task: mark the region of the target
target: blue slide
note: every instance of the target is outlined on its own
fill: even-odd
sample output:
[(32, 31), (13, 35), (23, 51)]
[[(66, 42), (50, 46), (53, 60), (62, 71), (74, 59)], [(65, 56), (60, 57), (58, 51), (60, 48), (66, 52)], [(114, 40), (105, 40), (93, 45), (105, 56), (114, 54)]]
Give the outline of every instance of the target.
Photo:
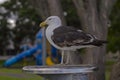
[[(42, 34), (41, 30), (37, 33), (36, 38), (36, 43), (37, 41), (36, 45), (37, 43), (36, 47), (34, 47), (30, 49), (20, 53), (17, 55), (5, 61), (4, 65), (5, 67), (9, 67), (14, 64), (26, 57), (32, 56), (33, 54), (37, 52), (37, 50), (40, 50), (38, 49), (42, 50), (42, 42), (41, 44), (42, 38)], [(38, 59), (39, 60), (40, 60), (42, 55), (36, 58)], [(41, 60), (40, 62), (42, 62)]]
[(36, 52), (39, 48), (40, 47), (37, 47), (33, 48), (29, 50), (23, 52), (7, 60), (4, 64), (5, 67), (9, 67), (15, 63), (21, 60), (26, 57), (28, 57), (34, 54), (35, 52), (36, 54)]
[[(42, 31), (40, 30), (36, 35), (36, 46), (27, 50), (22, 52), (15, 56), (5, 61), (4, 65), (2, 66), (7, 67), (9, 67), (14, 64), (23, 59), (26, 57), (27, 57), (31, 56), (39, 50), (42, 50), (42, 38), (43, 34), (42, 36)], [(42, 51), (36, 56), (36, 64), (38, 65), (42, 65), (42, 52), (41, 54)], [(53, 58), (57, 57), (57, 53), (56, 55), (57, 52), (57, 49), (52, 46), (51, 51)], [(61, 59), (60, 57), (59, 60)]]

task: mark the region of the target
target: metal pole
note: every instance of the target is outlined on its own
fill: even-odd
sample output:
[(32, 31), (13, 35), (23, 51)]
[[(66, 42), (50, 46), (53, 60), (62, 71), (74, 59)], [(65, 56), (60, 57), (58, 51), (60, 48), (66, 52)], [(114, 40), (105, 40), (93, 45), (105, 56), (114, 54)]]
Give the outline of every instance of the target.
[(45, 32), (45, 28), (42, 28), (42, 61), (43, 65), (46, 65), (46, 41)]
[[(46, 54), (47, 56), (46, 51), (46, 39), (45, 32), (45, 28), (46, 27), (42, 28), (42, 62), (43, 66), (46, 65)], [(42, 80), (46, 80), (44, 77)]]

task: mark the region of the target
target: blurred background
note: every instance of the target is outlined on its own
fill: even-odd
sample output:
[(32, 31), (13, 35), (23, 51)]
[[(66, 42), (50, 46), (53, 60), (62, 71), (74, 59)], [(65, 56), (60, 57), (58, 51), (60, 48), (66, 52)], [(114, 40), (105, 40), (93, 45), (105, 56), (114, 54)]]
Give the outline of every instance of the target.
[[(93, 31), (91, 31), (83, 27), (85, 22), (80, 22), (81, 18), (81, 16), (79, 16), (79, 12), (75, 4), (76, 4), (75, 0), (56, 0), (56, 3), (54, 3), (54, 1), (50, 0), (46, 2), (46, 0), (4, 0), (0, 0), (0, 57), (1, 62), (0, 64), (2, 69), (4, 62), (13, 56), (15, 56), (23, 51), (27, 50), (30, 48), (34, 47), (36, 42), (36, 35), (39, 31), (40, 30), (39, 25), (39, 23), (46, 19), (48, 16), (52, 15), (56, 15), (60, 16), (62, 20), (64, 25), (68, 25), (77, 27), (86, 31), (91, 32)], [(105, 35), (107, 35), (103, 38), (104, 33), (102, 35), (102, 37), (98, 35), (99, 38), (103, 39), (107, 39), (108, 41), (107, 47), (105, 52), (106, 59), (105, 63), (107, 66), (107, 71), (108, 69), (107, 76), (107, 80), (110, 74), (114, 74), (114, 69), (112, 73), (111, 73), (112, 65), (120, 61), (120, 17), (120, 0), (117, 0), (114, 6), (112, 7), (108, 17), (108, 20), (106, 21), (107, 25), (107, 29)], [(26, 58), (27, 57), (24, 58), (17, 64), (12, 65), (12, 66), (17, 67), (21, 67), (27, 65), (37, 65), (35, 57), (36, 54), (32, 54), (30, 57)], [(53, 63), (59, 63), (59, 60), (56, 61), (56, 57), (55, 59), (50, 58)], [(53, 64), (49, 61), (48, 59), (48, 64)], [(49, 4), (57, 4), (55, 5), (51, 5)], [(48, 5), (50, 6), (48, 10)], [(93, 32), (93, 34), (97, 33), (95, 32)], [(32, 63), (28, 63), (31, 61), (32, 61)], [(114, 67), (117, 66), (119, 65), (115, 65)], [(104, 31), (104, 29), (103, 28), (103, 33)], [(59, 57), (61, 56), (56, 56)], [(83, 0), (85, 1), (87, 0)]]

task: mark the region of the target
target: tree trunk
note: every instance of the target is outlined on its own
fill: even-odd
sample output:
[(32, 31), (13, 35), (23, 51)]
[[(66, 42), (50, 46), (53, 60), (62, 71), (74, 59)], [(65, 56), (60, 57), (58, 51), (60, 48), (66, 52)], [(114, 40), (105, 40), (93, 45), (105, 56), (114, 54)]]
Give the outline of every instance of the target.
[[(78, 15), (79, 15), (79, 19), (80, 19), (83, 30), (94, 35), (99, 39), (104, 40), (106, 40), (107, 36), (107, 31), (108, 33), (107, 26), (109, 13), (111, 10), (111, 8), (115, 2), (112, 2), (115, 0), (73, 0), (74, 3), (76, 7)], [(91, 80), (95, 80), (96, 77), (96, 80), (105, 80), (105, 59), (106, 47), (105, 45), (101, 47), (88, 48), (86, 49), (86, 53), (84, 57), (85, 57), (83, 61), (83, 62), (88, 64), (92, 64), (96, 65), (97, 68), (98, 66), (98, 71), (96, 72), (94, 77), (92, 78), (91, 79)]]
[(111, 73), (110, 80), (120, 80), (120, 59), (119, 62), (118, 62), (114, 65), (112, 70)]
[(62, 19), (62, 23), (65, 24), (66, 24), (65, 17), (64, 17), (62, 8), (61, 4), (59, 0), (29, 0), (30, 4), (32, 4), (32, 5), (36, 10), (43, 20), (44, 20), (48, 17), (52, 15), (57, 16), (58, 16)]
[[(117, 63), (114, 64), (111, 72), (110, 79), (111, 80), (120, 80), (120, 54), (119, 55), (119, 61), (118, 59)], [(120, 53), (120, 51), (118, 52)]]
[(64, 25), (66, 24), (65, 17), (64, 17), (62, 8), (60, 0), (47, 0), (49, 5), (47, 6), (49, 6), (50, 14), (55, 16), (59, 16), (61, 18), (62, 22), (63, 26)]

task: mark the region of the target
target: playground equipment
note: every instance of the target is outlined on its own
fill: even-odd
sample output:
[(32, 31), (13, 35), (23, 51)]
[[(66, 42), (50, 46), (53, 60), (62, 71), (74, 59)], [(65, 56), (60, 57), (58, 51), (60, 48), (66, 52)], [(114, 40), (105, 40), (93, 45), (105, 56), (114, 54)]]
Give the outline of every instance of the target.
[(26, 57), (28, 57), (34, 54), (39, 48), (40, 47), (36, 47), (31, 49), (21, 53), (7, 60), (4, 64), (5, 67), (8, 67), (12, 65)]
[[(41, 52), (42, 48), (42, 42), (41, 42), (43, 37), (42, 32), (41, 30), (37, 33), (36, 38), (36, 43), (35, 47), (34, 47), (22, 52), (15, 56), (5, 61), (4, 66), (6, 67), (10, 67), (12, 65), (25, 58), (31, 56), (37, 52), (39, 50), (40, 51), (38, 55), (36, 57), (36, 64), (39, 65), (43, 65), (42, 58), (42, 50)], [(55, 64), (51, 61), (50, 57), (47, 57), (46, 61), (48, 65), (50, 65)], [(55, 47), (53, 50), (52, 48), (52, 53), (53, 51), (55, 56), (56, 51)]]

